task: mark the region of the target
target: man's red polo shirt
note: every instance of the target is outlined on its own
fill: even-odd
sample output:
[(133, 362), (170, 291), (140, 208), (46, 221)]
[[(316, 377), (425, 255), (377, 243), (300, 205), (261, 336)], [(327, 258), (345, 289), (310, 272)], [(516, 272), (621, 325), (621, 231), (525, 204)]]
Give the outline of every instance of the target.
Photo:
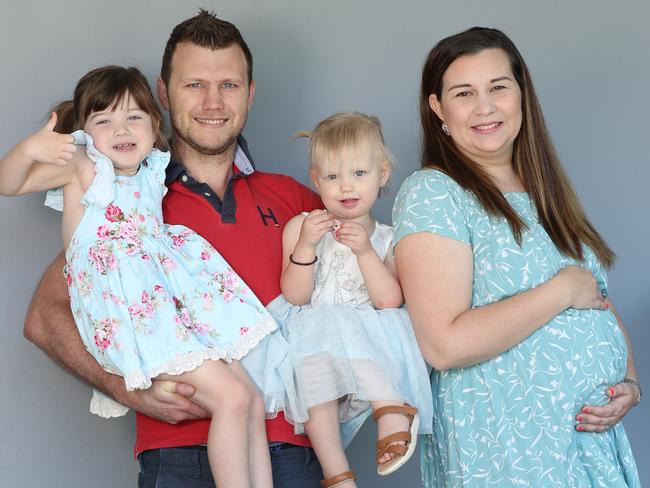
[[(234, 166), (235, 177), (232, 181), (232, 190), (236, 207), (234, 223), (222, 223), (221, 215), (204, 196), (193, 191), (177, 181), (172, 183), (163, 202), (164, 221), (170, 224), (182, 224), (194, 230), (212, 244), (255, 293), (262, 303), (266, 305), (280, 294), (280, 280), (282, 257), (282, 231), (288, 220), (299, 213), (323, 207), (320, 198), (308, 188), (287, 176), (256, 171), (248, 176), (241, 175)], [(135, 454), (150, 449), (206, 444), (209, 420), (188, 421), (173, 425), (137, 413)], [(287, 442), (297, 445), (309, 446), (309, 440), (303, 435), (296, 435), (281, 413), (277, 418), (267, 421), (267, 435), (269, 441)]]

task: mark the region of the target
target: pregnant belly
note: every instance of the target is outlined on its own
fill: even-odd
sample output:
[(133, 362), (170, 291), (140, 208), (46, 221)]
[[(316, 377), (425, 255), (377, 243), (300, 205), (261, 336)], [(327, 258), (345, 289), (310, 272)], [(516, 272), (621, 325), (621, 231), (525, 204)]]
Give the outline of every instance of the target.
[(569, 309), (557, 316), (543, 327), (524, 341), (512, 351), (534, 356), (536, 361), (548, 374), (549, 393), (561, 396), (578, 408), (585, 404), (603, 404), (607, 402), (606, 391), (607, 387), (622, 380), (626, 372), (627, 350), (623, 334), (618, 325), (615, 316), (609, 311)]

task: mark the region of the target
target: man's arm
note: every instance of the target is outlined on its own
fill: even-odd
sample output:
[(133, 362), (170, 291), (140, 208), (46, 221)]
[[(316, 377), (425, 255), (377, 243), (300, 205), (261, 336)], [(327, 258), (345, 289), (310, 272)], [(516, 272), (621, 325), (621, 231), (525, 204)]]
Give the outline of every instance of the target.
[(25, 337), (41, 349), (55, 362), (69, 372), (128, 407), (155, 418), (171, 423), (187, 420), (207, 417), (208, 413), (187, 398), (193, 394), (194, 390), (190, 385), (168, 381), (154, 381), (154, 385), (147, 390), (126, 391), (123, 379), (119, 376), (105, 372), (85, 349), (71, 313), (66, 284), (62, 272), (66, 260), (62, 252), (46, 270), (37, 288), (27, 313), (24, 329)]

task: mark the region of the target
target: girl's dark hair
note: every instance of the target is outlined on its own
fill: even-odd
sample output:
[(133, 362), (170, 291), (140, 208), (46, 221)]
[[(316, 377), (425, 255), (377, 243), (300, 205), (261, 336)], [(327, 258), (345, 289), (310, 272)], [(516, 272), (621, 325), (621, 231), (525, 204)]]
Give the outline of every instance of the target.
[(82, 128), (91, 113), (119, 107), (126, 97), (130, 95), (139, 108), (151, 116), (156, 147), (160, 149), (167, 149), (167, 144), (162, 132), (162, 116), (153, 96), (146, 78), (137, 68), (131, 67), (127, 68), (112, 65), (98, 68), (92, 70), (82, 77), (75, 88), (73, 100), (63, 102), (54, 108), (58, 118), (55, 131), (63, 133), (69, 133)]
[(513, 163), (514, 170), (534, 203), (541, 223), (555, 244), (565, 255), (580, 261), (584, 259), (583, 245), (589, 246), (605, 266), (611, 266), (615, 259), (615, 255), (589, 221), (562, 167), (549, 135), (528, 69), (521, 55), (511, 40), (502, 32), (497, 29), (474, 27), (446, 38), (437, 43), (428, 55), (423, 68), (420, 95), (420, 113), (422, 128), (422, 166), (436, 168), (446, 173), (465, 189), (472, 192), (489, 214), (505, 218), (508, 222), (517, 241), (521, 245), (522, 234), (526, 226), (487, 174), (477, 163), (462, 153), (451, 138), (442, 131), (440, 120), (429, 105), (429, 96), (434, 93), (441, 102), (443, 90), (443, 76), (451, 64), (460, 57), (477, 54), (486, 49), (502, 49), (508, 57), (513, 75), (521, 91), (522, 105), (522, 126), (514, 142)]

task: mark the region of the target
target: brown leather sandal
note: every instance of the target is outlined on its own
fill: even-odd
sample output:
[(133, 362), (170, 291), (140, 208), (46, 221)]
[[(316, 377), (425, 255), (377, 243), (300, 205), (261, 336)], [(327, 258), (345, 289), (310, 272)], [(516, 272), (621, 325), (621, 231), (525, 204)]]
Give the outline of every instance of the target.
[[(397, 470), (407, 462), (414, 452), (417, 442), (417, 434), (419, 426), (419, 418), (416, 408), (409, 405), (393, 405), (379, 408), (373, 412), (373, 419), (377, 422), (383, 416), (387, 414), (401, 414), (409, 417), (409, 431), (402, 431), (391, 434), (381, 439), (377, 443), (377, 453), (376, 458), (377, 466), (377, 473), (382, 476), (390, 474)], [(392, 453), (396, 455), (393, 459), (382, 464), (378, 461), (387, 453)], [(393, 443), (404, 441), (406, 445), (398, 445)]]
[(348, 481), (356, 481), (356, 474), (352, 471), (347, 471), (342, 473), (324, 480), (321, 480), (320, 483), (321, 488), (332, 488), (340, 485)]

